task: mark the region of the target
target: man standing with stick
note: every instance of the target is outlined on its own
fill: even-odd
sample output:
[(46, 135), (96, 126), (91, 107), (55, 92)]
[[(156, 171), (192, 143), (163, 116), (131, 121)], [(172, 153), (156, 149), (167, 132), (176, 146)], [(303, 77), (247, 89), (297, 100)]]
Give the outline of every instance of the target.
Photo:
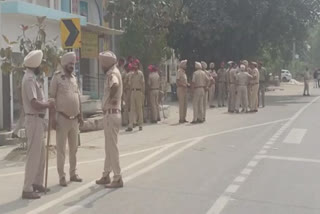
[(60, 186), (67, 187), (66, 176), (64, 170), (66, 147), (66, 142), (68, 138), (70, 170), (70, 182), (82, 182), (82, 180), (76, 173), (77, 160), (76, 155), (78, 147), (79, 122), (81, 126), (83, 123), (81, 108), (81, 104), (79, 88), (77, 83), (77, 79), (73, 72), (75, 67), (76, 57), (75, 52), (69, 52), (62, 56), (61, 60), (61, 64), (63, 68), (63, 71), (59, 71), (55, 73), (50, 86), (50, 96), (56, 100), (57, 108), (57, 114), (52, 119), (53, 129), (56, 129), (57, 162), (57, 168), (59, 176), (59, 180)]
[(54, 109), (55, 104), (54, 100), (44, 101), (44, 92), (42, 86), (37, 82), (36, 77), (40, 72), (40, 65), (43, 57), (43, 53), (40, 49), (36, 51), (32, 51), (24, 58), (24, 64), (26, 71), (22, 81), (22, 98), (25, 115), (26, 124), (27, 152), (24, 185), (22, 195), (22, 199), (39, 199), (40, 197), (39, 193), (50, 191), (43, 186), (45, 163), (45, 146), (44, 142), (45, 126), (44, 116), (45, 118), (46, 109)]

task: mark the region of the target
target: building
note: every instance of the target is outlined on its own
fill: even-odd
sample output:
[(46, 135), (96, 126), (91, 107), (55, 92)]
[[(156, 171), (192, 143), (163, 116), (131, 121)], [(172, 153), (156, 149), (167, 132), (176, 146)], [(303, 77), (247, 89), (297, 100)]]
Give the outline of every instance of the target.
[[(110, 49), (115, 50), (114, 41), (115, 35), (119, 35), (123, 32), (119, 30), (110, 29), (103, 18), (105, 8), (104, 6), (107, 0), (14, 0), (0, 0), (0, 35), (5, 35), (11, 40), (15, 40), (21, 33), (20, 24), (30, 26), (36, 23), (36, 17), (46, 16), (46, 25), (47, 39), (52, 39), (58, 36), (57, 44), (61, 47), (60, 34), (60, 20), (64, 18), (79, 18), (81, 23), (82, 43), (82, 49), (78, 50), (79, 62), (77, 68), (77, 72), (83, 93), (91, 98), (97, 99), (102, 96), (100, 92), (104, 82), (99, 81), (100, 71), (99, 63), (97, 57), (99, 52), (103, 50)], [(11, 130), (12, 125), (19, 116), (19, 105), (17, 95), (17, 89), (15, 81), (15, 75), (4, 74), (0, 68), (0, 99), (0, 130)], [(14, 54), (18, 60), (23, 60), (20, 54), (19, 45), (13, 45)], [(45, 88), (46, 94), (50, 79), (50, 75), (45, 81)], [(27, 31), (29, 37), (33, 38), (35, 31)], [(0, 48), (5, 46), (4, 41), (0, 37)]]

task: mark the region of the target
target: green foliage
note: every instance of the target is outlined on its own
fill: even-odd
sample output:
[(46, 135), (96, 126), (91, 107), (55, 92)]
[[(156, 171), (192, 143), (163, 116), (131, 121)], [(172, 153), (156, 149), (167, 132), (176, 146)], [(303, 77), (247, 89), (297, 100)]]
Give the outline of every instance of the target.
[[(21, 53), (23, 58), (30, 52), (33, 50), (42, 50), (44, 54), (43, 60), (41, 64), (41, 70), (47, 74), (50, 72), (54, 72), (56, 69), (63, 51), (58, 48), (56, 42), (58, 35), (55, 39), (47, 41), (46, 37), (47, 37), (45, 29), (46, 25), (44, 24), (46, 17), (37, 17), (37, 23), (31, 26), (20, 25), (21, 33), (15, 41), (11, 41), (4, 35), (2, 35), (3, 39), (6, 43), (8, 47), (0, 49), (0, 53), (2, 64), (1, 68), (5, 73), (9, 73), (13, 71), (19, 71), (23, 70), (23, 65), (15, 63), (14, 61), (18, 61), (12, 58), (12, 46), (17, 44)], [(35, 38), (30, 38), (25, 34), (29, 30), (33, 30), (33, 28), (36, 28), (37, 34)]]

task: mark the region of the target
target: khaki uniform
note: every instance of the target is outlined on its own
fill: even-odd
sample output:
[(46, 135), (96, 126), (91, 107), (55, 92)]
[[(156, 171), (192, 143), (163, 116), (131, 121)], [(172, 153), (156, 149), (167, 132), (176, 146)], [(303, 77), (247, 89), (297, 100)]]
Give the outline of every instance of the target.
[(241, 72), (236, 75), (237, 90), (236, 109), (238, 112), (241, 104), (242, 107), (244, 111), (247, 111), (248, 109), (248, 86), (249, 82), (252, 77), (251, 75), (246, 72)]
[[(105, 113), (103, 121), (104, 125), (105, 143), (105, 158), (103, 178), (108, 176), (112, 170), (114, 174), (114, 180), (119, 180), (121, 177), (121, 172), (119, 156), (119, 152), (117, 144), (118, 142), (118, 134), (120, 129), (121, 123), (121, 99), (123, 91), (123, 85), (121, 75), (117, 67), (114, 66), (111, 70), (107, 72), (106, 77), (104, 88), (104, 94), (102, 102), (102, 108)], [(117, 91), (113, 99), (117, 102), (114, 104), (110, 97), (110, 89), (115, 83), (119, 86)]]
[(226, 90), (227, 78), (226, 70), (224, 69), (219, 69), (218, 72), (218, 106), (220, 107), (225, 105), (224, 103), (226, 94)]
[(259, 101), (258, 100), (260, 106), (261, 103), (262, 107), (265, 107), (265, 94), (267, 79), (267, 72), (265, 68), (263, 66), (260, 70), (259, 83), (259, 99), (258, 97)]
[(80, 105), (81, 105), (79, 88), (78, 86), (76, 77), (72, 74), (69, 78), (64, 71), (60, 72), (60, 71), (55, 73), (51, 82), (50, 87), (50, 97), (56, 99), (56, 109), (57, 113), (56, 118), (57, 123), (56, 128), (56, 138), (57, 160), (57, 168), (60, 179), (65, 176), (64, 167), (65, 161), (66, 143), (68, 139), (69, 153), (69, 158), (70, 168), (69, 172), (71, 177), (76, 175), (77, 156), (76, 158), (78, 147), (79, 121), (80, 111)]
[(34, 98), (39, 101), (44, 101), (44, 93), (43, 89), (40, 84), (36, 80), (36, 76), (32, 70), (27, 69), (22, 81), (22, 96), (23, 106), (25, 114), (27, 145), (27, 150), (25, 172), (25, 177), (23, 191), (26, 192), (32, 192), (33, 190), (32, 184), (43, 185), (44, 176), (45, 160), (45, 143), (44, 145), (45, 127), (46, 125), (44, 120), (45, 110), (41, 111), (35, 109), (31, 106), (31, 102)]
[[(252, 86), (252, 82), (250, 78), (247, 89), (248, 99), (248, 107), (251, 107), (251, 96)], [(252, 70), (249, 68), (247, 68), (247, 70), (248, 74), (252, 75)]]
[(216, 84), (217, 74), (215, 70), (210, 70), (211, 77), (213, 78), (211, 88), (210, 86), (209, 93), (209, 104), (210, 106), (214, 106), (214, 102), (215, 94)]
[(233, 68), (228, 72), (229, 88), (228, 104), (228, 108), (229, 112), (233, 112), (235, 111), (236, 99), (236, 81), (237, 69)]
[(204, 116), (203, 107), (203, 103), (204, 103), (203, 99), (205, 99), (205, 89), (209, 83), (210, 80), (209, 79), (205, 72), (202, 70), (198, 70), (194, 72), (193, 75), (192, 81), (194, 89), (193, 94), (193, 122), (202, 121), (203, 121)]
[(188, 82), (187, 81), (187, 76), (184, 70), (180, 68), (177, 73), (177, 79), (176, 77), (177, 83), (177, 93), (179, 104), (179, 114), (180, 122), (184, 122), (186, 121), (187, 109), (188, 102), (187, 93)]
[(250, 104), (250, 110), (254, 111), (257, 110), (258, 110), (258, 102), (259, 84), (259, 72), (257, 68), (256, 68), (252, 70), (252, 77), (253, 77), (251, 81), (250, 80), (251, 85), (250, 96), (251, 103)]
[(209, 80), (205, 88), (205, 95), (203, 101), (203, 120), (207, 119), (206, 118), (206, 113), (208, 102), (209, 90), (211, 86), (212, 85), (214, 80), (209, 71), (208, 70), (204, 70), (204, 71), (207, 76), (207, 77)]
[(310, 75), (308, 71), (307, 70), (304, 74), (304, 91), (303, 95), (307, 95), (309, 96), (310, 94), (309, 89), (309, 85)]
[(159, 101), (160, 80), (160, 76), (157, 72), (153, 72), (149, 74), (148, 83), (148, 84), (150, 88), (150, 98), (151, 112), (151, 116), (153, 122), (157, 121), (160, 117), (159, 112), (160, 114)]
[(131, 71), (122, 75), (123, 81), (123, 104), (124, 102), (123, 108), (124, 108), (122, 121), (124, 125), (125, 125), (129, 124), (129, 120), (130, 114), (129, 116), (130, 106), (130, 102), (131, 92), (129, 83), (129, 79), (132, 72)]
[(138, 120), (138, 126), (142, 128), (143, 120), (143, 107), (144, 101), (145, 85), (144, 74), (139, 69), (138, 71), (134, 71), (130, 76), (129, 80), (129, 84), (131, 89), (130, 104), (130, 117), (129, 128), (133, 128), (133, 125), (136, 119)]

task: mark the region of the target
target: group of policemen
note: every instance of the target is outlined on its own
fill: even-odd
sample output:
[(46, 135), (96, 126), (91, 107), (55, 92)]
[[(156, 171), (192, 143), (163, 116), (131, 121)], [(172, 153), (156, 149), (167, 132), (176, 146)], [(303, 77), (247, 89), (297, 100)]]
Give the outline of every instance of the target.
[(180, 63), (177, 75), (177, 92), (179, 103), (179, 114), (180, 116), (179, 123), (189, 122), (186, 120), (188, 99), (188, 89), (190, 85), (193, 103), (193, 117), (192, 124), (201, 123), (205, 122), (206, 118), (206, 110), (208, 107), (215, 108), (214, 101), (217, 97), (218, 107), (224, 107), (226, 99), (228, 103), (228, 112), (233, 113), (240, 113), (240, 107), (242, 107), (241, 112), (258, 112), (259, 103), (264, 107), (265, 105), (265, 90), (267, 78), (267, 73), (261, 62), (258, 63), (254, 62), (249, 63), (247, 60), (243, 60), (238, 64), (232, 61), (228, 62), (228, 66), (226, 67), (224, 62), (221, 63), (217, 72), (216, 72), (214, 62), (209, 64), (209, 70), (206, 62), (195, 62), (195, 71), (192, 77), (191, 84), (188, 83), (186, 72), (188, 61), (183, 59)]
[[(44, 140), (45, 131), (47, 124), (45, 118), (47, 108), (49, 113), (49, 126), (56, 130), (57, 168), (60, 186), (64, 187), (68, 185), (64, 169), (67, 140), (69, 145), (70, 182), (82, 182), (82, 178), (77, 174), (77, 158), (79, 126), (84, 124), (81, 107), (80, 92), (74, 72), (76, 57), (75, 52), (69, 52), (62, 56), (61, 61), (62, 69), (55, 73), (50, 84), (49, 94), (50, 98), (46, 101), (44, 97), (43, 84), (39, 82), (37, 77), (41, 72), (40, 67), (43, 57), (43, 53), (40, 49), (30, 52), (24, 59), (25, 74), (22, 81), (21, 89), (27, 141), (27, 154), (24, 185), (22, 195), (23, 199), (37, 199), (41, 197), (41, 193), (51, 191), (43, 185), (44, 183), (45, 157), (46, 156)], [(102, 101), (102, 105), (105, 140), (105, 161), (102, 177), (95, 183), (109, 188), (123, 188), (123, 183), (119, 158), (118, 141), (118, 135), (122, 123), (128, 124), (127, 131), (132, 131), (135, 125), (142, 131), (143, 117), (143, 109), (147, 85), (151, 114), (151, 123), (157, 123), (160, 119), (159, 99), (161, 100), (161, 82), (158, 68), (153, 65), (148, 66), (149, 72), (146, 85), (144, 74), (140, 69), (141, 65), (139, 59), (131, 59), (125, 64), (123, 60), (118, 60), (114, 52), (108, 51), (99, 54), (99, 59), (103, 70), (105, 74), (104, 93)], [(214, 63), (210, 63), (209, 71), (205, 62), (196, 62), (191, 84), (189, 84), (186, 73), (187, 65), (187, 60), (182, 60), (177, 75), (177, 87), (179, 106), (180, 123), (187, 123), (188, 89), (191, 85), (193, 100), (193, 123), (203, 123), (206, 119), (206, 110), (208, 106), (214, 107), (214, 98), (218, 95), (218, 107), (223, 107), (227, 97), (229, 112), (239, 113), (241, 105), (243, 112), (258, 112), (258, 99), (259, 87), (262, 94), (262, 103), (264, 107), (264, 92), (266, 72), (261, 63), (250, 62), (243, 60), (239, 65), (229, 61), (227, 69), (223, 62), (216, 73)], [(113, 180), (109, 177), (113, 171)]]
[[(62, 69), (54, 74), (49, 90), (50, 98), (46, 101), (44, 97), (43, 85), (38, 81), (37, 77), (41, 72), (40, 67), (43, 57), (43, 53), (40, 49), (30, 52), (24, 59), (25, 74), (22, 81), (22, 85), (21, 89), (26, 131), (27, 143), (27, 154), (25, 170), (25, 177), (22, 195), (23, 199), (37, 199), (41, 197), (41, 193), (51, 191), (44, 184), (45, 156), (46, 156), (44, 140), (45, 130), (48, 124), (45, 119), (46, 110), (49, 109), (49, 118), (50, 124), (56, 132), (57, 168), (60, 186), (65, 187), (68, 185), (64, 169), (66, 148), (66, 143), (68, 140), (70, 171), (69, 169), (70, 182), (82, 182), (82, 179), (78, 176), (76, 168), (77, 164), (77, 160), (78, 138), (79, 128), (83, 123), (81, 108), (80, 92), (74, 72), (76, 57), (75, 52), (69, 52), (62, 56), (61, 61)], [(101, 52), (99, 57), (103, 70), (106, 76), (102, 106), (104, 117), (105, 149), (105, 162), (102, 177), (95, 182), (100, 185), (105, 185), (106, 188), (118, 188), (123, 187), (119, 157), (119, 151), (117, 146), (119, 129), (121, 125), (121, 109), (123, 85), (122, 84), (122, 77), (117, 66), (118, 59), (113, 52)], [(111, 182), (110, 175), (113, 171), (113, 179)]]

